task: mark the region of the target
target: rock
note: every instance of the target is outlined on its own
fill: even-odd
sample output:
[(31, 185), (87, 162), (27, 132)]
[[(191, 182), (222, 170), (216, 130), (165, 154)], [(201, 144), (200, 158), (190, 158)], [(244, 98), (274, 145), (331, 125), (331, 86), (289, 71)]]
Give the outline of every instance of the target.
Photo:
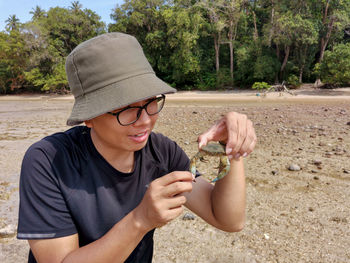
[(345, 124), (350, 125), (350, 121)]
[(278, 175), (278, 170), (273, 170), (271, 173), (274, 175)]
[(267, 240), (269, 240), (270, 236), (268, 235), (270, 234), (264, 233), (264, 238)]
[(293, 171), (300, 171), (301, 169), (299, 165), (295, 164), (291, 164), (288, 168), (288, 170)]
[(344, 169), (343, 168), (343, 173), (350, 174), (350, 170)]
[(329, 158), (334, 154), (331, 152), (326, 152), (325, 155), (325, 156)]
[(182, 220), (194, 220), (195, 218), (195, 217), (192, 213), (186, 212), (182, 218)]
[(313, 164), (317, 165), (321, 165), (322, 163), (322, 161), (318, 159), (314, 159), (316, 160), (313, 160)]
[(16, 231), (17, 227), (14, 225), (10, 224), (0, 229), (0, 238), (8, 238), (12, 237), (16, 235)]

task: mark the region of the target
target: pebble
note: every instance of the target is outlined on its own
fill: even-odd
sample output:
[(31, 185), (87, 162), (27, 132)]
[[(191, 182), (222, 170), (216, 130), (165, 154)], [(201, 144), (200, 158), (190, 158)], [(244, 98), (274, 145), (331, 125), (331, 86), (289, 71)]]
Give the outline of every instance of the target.
[(195, 217), (192, 213), (186, 212), (182, 218), (182, 220), (194, 220), (195, 218)]
[(12, 237), (16, 235), (16, 231), (17, 227), (14, 225), (10, 224), (0, 229), (0, 238), (7, 238)]
[(314, 159), (316, 160), (313, 160), (313, 164), (317, 165), (321, 165), (322, 163), (322, 161), (318, 159)]
[(345, 124), (350, 125), (350, 121)]
[(343, 168), (343, 172), (347, 174), (350, 174), (350, 170), (344, 169)]
[(299, 165), (295, 164), (291, 164), (288, 168), (288, 170), (293, 171), (300, 171), (301, 169)]
[(269, 240), (270, 236), (268, 235), (270, 234), (264, 233), (264, 238), (267, 240)]
[(329, 158), (334, 154), (330, 152), (325, 152), (325, 156)]
[(278, 170), (273, 170), (271, 173), (274, 175), (278, 175)]

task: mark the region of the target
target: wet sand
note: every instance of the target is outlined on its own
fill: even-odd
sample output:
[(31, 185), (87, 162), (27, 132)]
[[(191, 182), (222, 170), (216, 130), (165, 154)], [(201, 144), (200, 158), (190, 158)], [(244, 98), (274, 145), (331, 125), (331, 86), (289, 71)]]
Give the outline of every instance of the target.
[[(295, 91), (297, 97), (286, 94), (272, 93), (263, 98), (254, 92), (230, 92), (222, 93), (182, 92), (169, 96), (155, 129), (174, 140), (191, 156), (197, 151), (196, 137), (207, 128), (224, 113), (232, 110), (246, 114), (254, 123), (259, 142), (254, 152), (245, 160), (247, 187), (247, 221), (244, 230), (238, 233), (225, 233), (210, 226), (195, 216), (193, 220), (184, 220), (182, 216), (156, 231), (154, 259), (155, 263), (175, 262), (350, 262), (350, 204), (348, 200), (350, 191), (350, 89), (344, 89), (316, 91), (309, 89)], [(8, 236), (0, 238), (0, 262), (25, 262), (29, 250), (26, 241), (16, 240), (11, 229), (16, 227), (18, 208), (18, 184), (21, 162), (25, 151), (32, 143), (49, 134), (68, 129), (65, 123), (73, 103), (72, 96), (1, 96), (0, 104), (0, 228), (9, 227)], [(209, 180), (212, 176), (210, 167), (215, 167), (217, 160), (211, 158), (208, 163), (199, 165), (200, 170)], [(300, 171), (289, 171), (288, 167), (293, 163), (301, 167)]]

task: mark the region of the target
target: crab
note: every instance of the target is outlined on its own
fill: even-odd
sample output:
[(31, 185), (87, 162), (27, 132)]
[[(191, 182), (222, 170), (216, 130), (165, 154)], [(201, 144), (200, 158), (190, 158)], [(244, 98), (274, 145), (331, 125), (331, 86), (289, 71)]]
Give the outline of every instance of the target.
[(196, 173), (196, 164), (197, 160), (204, 161), (204, 156), (216, 156), (220, 157), (220, 163), (218, 169), (219, 169), (218, 174), (216, 178), (212, 180), (212, 182), (216, 182), (221, 179), (227, 175), (230, 169), (230, 163), (228, 158), (226, 155), (225, 150), (225, 146), (221, 144), (215, 143), (211, 143), (205, 146), (204, 146), (191, 158), (190, 163), (190, 171), (195, 177)]

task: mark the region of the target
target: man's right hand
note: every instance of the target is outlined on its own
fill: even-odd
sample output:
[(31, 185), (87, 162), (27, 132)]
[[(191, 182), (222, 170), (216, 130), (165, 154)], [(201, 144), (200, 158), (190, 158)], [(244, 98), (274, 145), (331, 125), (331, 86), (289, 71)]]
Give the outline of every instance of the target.
[(175, 171), (159, 178), (153, 181), (149, 186), (139, 206), (134, 210), (136, 218), (144, 229), (147, 231), (157, 227), (161, 227), (182, 214), (183, 210), (183, 206), (186, 202), (186, 198), (182, 193), (191, 192), (192, 190), (192, 184), (193, 178), (191, 172), (181, 171)]

